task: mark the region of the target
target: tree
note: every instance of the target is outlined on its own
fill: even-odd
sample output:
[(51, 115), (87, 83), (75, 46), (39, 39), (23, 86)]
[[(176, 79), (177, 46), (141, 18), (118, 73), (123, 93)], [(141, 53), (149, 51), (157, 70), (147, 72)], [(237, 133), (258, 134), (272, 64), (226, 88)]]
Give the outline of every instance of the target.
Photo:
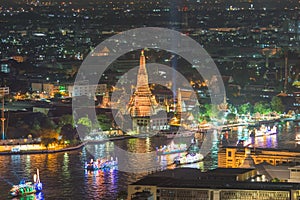
[(41, 138), (41, 142), (48, 150), (48, 146), (55, 141), (53, 138)]
[(232, 104), (228, 104), (228, 109), (230, 113), (237, 113), (237, 108), (233, 105)]
[(266, 103), (261, 101), (262, 102), (259, 102), (255, 103), (254, 108), (254, 113), (266, 114), (271, 112), (270, 106)]
[(229, 113), (226, 117), (227, 121), (230, 122), (234, 122), (236, 118), (236, 114), (232, 113)]
[(238, 113), (240, 114), (244, 114), (245, 115), (249, 113), (251, 113), (252, 107), (253, 106), (249, 103), (245, 103), (247, 104), (243, 104), (238, 107)]
[(64, 115), (60, 117), (59, 122), (59, 126), (62, 127), (65, 125), (69, 124), (73, 126), (74, 128), (74, 120), (72, 115)]
[(204, 115), (209, 119), (217, 118), (219, 113), (217, 107), (217, 105), (211, 104), (205, 104), (204, 106), (205, 110), (205, 114)]
[(78, 120), (77, 124), (80, 124), (90, 129), (92, 128), (92, 122), (88, 117), (88, 116), (84, 117), (83, 117)]
[(100, 126), (100, 128), (104, 131), (109, 130), (112, 126), (112, 121), (104, 114), (98, 114), (97, 116), (98, 122)]
[(199, 107), (199, 109), (200, 114), (199, 115), (199, 120), (200, 122), (205, 121), (211, 121), (212, 118), (216, 118), (218, 115), (217, 110), (217, 106), (213, 106), (212, 104), (205, 104)]
[(76, 128), (81, 137), (83, 137), (83, 138), (89, 134), (90, 134), (90, 133), (92, 129), (92, 125), (93, 125), (91, 120), (90, 120), (87, 115), (86, 117), (83, 117), (79, 119), (77, 123), (77, 127)]
[(70, 124), (68, 124), (64, 125), (61, 129), (61, 135), (64, 140), (72, 141), (78, 139), (78, 137), (76, 129)]
[(42, 131), (41, 140), (42, 144), (47, 148), (48, 148), (49, 144), (57, 142), (58, 140), (59, 135), (55, 130), (51, 129), (43, 129)]
[(280, 182), (280, 179), (276, 177), (272, 179), (271, 182)]
[(276, 96), (275, 95), (272, 99), (271, 104), (271, 108), (272, 110), (277, 112), (278, 113), (283, 113), (285, 109), (285, 107), (282, 102), (280, 98)]

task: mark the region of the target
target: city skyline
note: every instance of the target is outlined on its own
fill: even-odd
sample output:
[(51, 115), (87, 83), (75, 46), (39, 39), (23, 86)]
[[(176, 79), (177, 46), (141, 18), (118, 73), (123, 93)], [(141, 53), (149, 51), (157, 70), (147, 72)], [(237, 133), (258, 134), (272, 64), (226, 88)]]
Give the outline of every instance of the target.
[(299, 0), (160, 0), (152, 1), (88, 0), (16, 0), (8, 1), (0, 0), (0, 92), (1, 102), (0, 179), (1, 199), (7, 199), (15, 196), (39, 200), (48, 199), (159, 200), (207, 199), (238, 200), (261, 199), (296, 200), (300, 198), (299, 178), (300, 120), (300, 22)]

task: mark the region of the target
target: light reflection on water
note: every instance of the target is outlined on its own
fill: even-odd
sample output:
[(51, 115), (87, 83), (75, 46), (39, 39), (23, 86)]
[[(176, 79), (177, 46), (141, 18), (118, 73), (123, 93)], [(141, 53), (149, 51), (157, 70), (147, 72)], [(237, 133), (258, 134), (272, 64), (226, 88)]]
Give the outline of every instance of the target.
[(36, 194), (32, 194), (21, 197), (11, 198), (11, 200), (44, 200), (44, 194), (41, 192), (40, 192)]
[[(127, 151), (142, 153), (154, 151), (158, 146), (165, 145), (172, 141), (161, 138), (147, 138), (145, 139), (137, 138), (126, 140), (120, 140), (112, 142), (107, 142), (103, 144), (92, 144), (87, 147), (77, 151), (51, 154), (18, 155), (0, 156), (0, 191), (0, 199), (7, 199), (10, 188), (12, 183), (17, 184), (23, 177), (28, 180), (32, 180), (32, 176), (36, 172), (36, 168), (40, 169), (41, 180), (44, 185), (44, 192), (45, 199), (75, 199), (103, 199), (111, 200), (116, 199), (118, 192), (127, 189), (127, 185), (141, 178), (148, 174), (146, 172), (134, 174), (115, 170), (88, 172), (84, 171), (84, 162), (89, 161), (91, 158), (108, 158), (116, 156), (114, 151), (116, 146)], [(289, 122), (287, 126), (283, 125), (279, 127), (279, 133), (276, 135), (261, 137), (254, 141), (257, 146), (274, 148), (278, 147), (283, 148), (293, 148), (295, 145), (295, 131), (293, 122)], [(219, 135), (214, 133), (211, 139), (212, 145), (209, 146), (211, 153), (208, 158), (201, 162), (179, 167), (194, 167), (203, 170), (211, 169), (217, 167), (217, 162), (219, 142)], [(127, 160), (128, 166), (138, 165), (141, 168), (147, 168), (148, 163), (155, 162), (164, 168), (173, 169), (174, 165), (166, 166), (172, 162), (174, 157), (179, 154), (157, 156), (154, 161), (145, 156), (143, 160)], [(230, 134), (230, 139), (237, 140), (243, 138), (249, 139), (247, 132), (242, 128), (238, 128)], [(177, 138), (175, 143), (190, 143), (190, 138)], [(92, 149), (95, 153), (95, 157), (90, 154), (87, 148)], [(37, 198), (33, 196), (27, 199)], [(148, 171), (155, 171), (154, 168)]]

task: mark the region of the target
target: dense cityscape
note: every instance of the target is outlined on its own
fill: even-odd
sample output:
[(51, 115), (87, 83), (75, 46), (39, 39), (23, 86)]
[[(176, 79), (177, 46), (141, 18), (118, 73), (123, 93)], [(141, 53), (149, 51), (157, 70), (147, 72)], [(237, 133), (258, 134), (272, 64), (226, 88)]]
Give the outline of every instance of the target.
[[(296, 200), (300, 198), (300, 47), (300, 3), (295, 0), (159, 0), (155, 1), (79, 0), (0, 0), (0, 70), (1, 118), (0, 165), (3, 170), (0, 174), (1, 199), (15, 197), (19, 199), (126, 199), (130, 200), (149, 199), (159, 200), (208, 199), (261, 199)], [(174, 39), (191, 38), (201, 49), (185, 48), (183, 44), (179, 44), (180, 53), (162, 48), (165, 43), (171, 43)], [(85, 75), (83, 69), (93, 62), (100, 67), (110, 57), (115, 58), (102, 73), (95, 71)], [(151, 43), (147, 46), (125, 37), (132, 30), (146, 30), (144, 41)], [(205, 60), (194, 56), (203, 49), (207, 54)], [(119, 56), (115, 56), (123, 49), (132, 49)], [(114, 45), (100, 46), (109, 41), (114, 41)], [(183, 56), (182, 51), (192, 56), (191, 60)], [(164, 38), (163, 33), (170, 33), (170, 38)], [(217, 82), (220, 90), (215, 91)], [(139, 32), (135, 32), (133, 38), (138, 36)], [(208, 64), (211, 58), (214, 65)]]

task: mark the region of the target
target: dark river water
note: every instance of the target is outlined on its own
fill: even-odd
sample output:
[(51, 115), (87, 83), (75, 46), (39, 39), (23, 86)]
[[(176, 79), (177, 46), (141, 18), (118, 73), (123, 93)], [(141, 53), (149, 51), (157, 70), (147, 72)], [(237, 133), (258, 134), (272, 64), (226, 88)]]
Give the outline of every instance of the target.
[[(152, 137), (150, 138), (137, 138), (107, 142), (102, 144), (91, 144), (79, 150), (68, 152), (49, 154), (16, 155), (0, 156), (0, 200), (5, 199), (9, 199), (8, 193), (12, 185), (17, 183), (22, 179), (32, 180), (32, 177), (38, 167), (40, 171), (40, 178), (44, 185), (43, 192), (40, 196), (30, 196), (17, 199), (48, 199), (52, 200), (69, 199), (94, 199), (113, 200), (117, 198), (119, 192), (127, 190), (127, 185), (139, 179), (148, 174), (147, 166), (150, 162), (148, 157), (144, 156), (136, 161), (134, 157), (126, 161), (128, 166), (132, 166), (137, 169), (144, 169), (137, 173), (120, 170), (112, 170), (92, 172), (88, 172), (84, 170), (84, 163), (94, 157), (103, 158), (108, 158), (116, 156), (115, 151), (116, 147), (130, 152), (139, 153), (145, 153), (155, 151), (155, 147), (171, 143), (173, 139), (168, 139), (160, 137)], [(270, 136), (258, 138), (255, 142), (257, 147), (274, 148), (294, 148), (296, 144), (295, 139), (296, 135), (300, 134), (299, 125), (293, 122), (288, 122), (278, 126), (278, 134)], [(212, 143), (206, 147), (210, 153), (204, 161), (188, 166), (198, 168), (205, 170), (217, 167), (217, 154), (220, 137), (218, 133), (205, 143)], [(153, 161), (163, 168), (173, 168), (173, 165), (167, 166), (173, 159), (172, 155), (166, 156), (156, 156)], [(239, 139), (248, 139), (244, 127), (235, 129), (230, 133), (229, 138), (232, 142)], [(179, 143), (189, 143), (191, 138), (178, 138), (172, 142)], [(95, 154), (91, 155), (89, 149), (93, 149)], [(149, 168), (149, 171), (156, 170)]]

